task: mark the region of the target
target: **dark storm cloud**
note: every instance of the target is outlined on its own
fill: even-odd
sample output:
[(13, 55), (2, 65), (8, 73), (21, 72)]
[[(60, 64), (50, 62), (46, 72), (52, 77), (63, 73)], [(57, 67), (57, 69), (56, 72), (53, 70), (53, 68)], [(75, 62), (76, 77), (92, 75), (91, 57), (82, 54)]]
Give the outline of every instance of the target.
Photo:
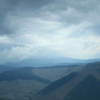
[(9, 34), (12, 33), (12, 29), (10, 29), (9, 24), (7, 21), (7, 17), (8, 17), (10, 13), (14, 12), (15, 8), (18, 4), (20, 0), (14, 1), (16, 0), (0, 0), (0, 33), (1, 35), (5, 34)]
[(29, 12), (33, 12), (38, 10), (42, 7), (50, 3), (51, 1), (52, 3), (52, 0), (48, 1), (50, 0), (0, 0), (0, 35), (8, 35), (14, 33), (14, 29), (16, 32), (16, 28), (12, 26), (10, 26), (9, 17), (10, 16), (19, 16), (20, 14), (20, 17), (22, 13), (25, 12), (26, 14), (26, 16)]
[[(94, 12), (99, 13), (99, 10), (100, 0), (0, 0), (0, 35), (7, 35), (17, 33), (15, 32), (20, 29), (17, 27), (21, 27), (18, 25), (17, 26), (15, 22), (14, 26), (10, 21), (13, 17), (22, 18), (22, 19), (26, 17), (33, 17), (42, 19), (47, 20), (57, 21), (59, 22), (66, 26), (67, 25), (71, 25), (75, 24), (76, 25), (81, 23), (85, 21), (90, 21), (91, 23), (94, 19), (94, 21), (92, 27), (95, 32), (98, 32), (99, 30), (99, 28), (96, 28), (96, 26), (95, 19), (94, 18), (90, 20), (92, 17), (94, 13)], [(55, 18), (51, 16), (56, 16)], [(93, 14), (90, 14), (91, 13)]]

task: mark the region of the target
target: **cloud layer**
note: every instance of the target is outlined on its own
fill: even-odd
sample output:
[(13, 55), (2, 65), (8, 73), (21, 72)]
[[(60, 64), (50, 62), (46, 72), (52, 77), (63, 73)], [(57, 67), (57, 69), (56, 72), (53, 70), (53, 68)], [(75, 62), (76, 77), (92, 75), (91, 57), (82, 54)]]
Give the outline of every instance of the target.
[(100, 27), (100, 1), (98, 0), (71, 0), (20, 0), (0, 0), (0, 52), (0, 58), (3, 57), (3, 58), (0, 63), (8, 61), (15, 61), (29, 58), (38, 57), (57, 57), (59, 56), (76, 58), (83, 59), (96, 58), (100, 58), (100, 52), (99, 54), (100, 48)]

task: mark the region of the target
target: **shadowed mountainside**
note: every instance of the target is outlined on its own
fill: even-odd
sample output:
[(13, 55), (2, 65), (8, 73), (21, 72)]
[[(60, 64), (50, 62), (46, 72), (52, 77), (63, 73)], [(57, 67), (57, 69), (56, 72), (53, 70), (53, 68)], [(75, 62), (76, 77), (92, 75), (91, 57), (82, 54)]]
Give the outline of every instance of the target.
[(83, 64), (82, 66), (76, 65), (72, 65), (64, 66), (63, 65), (59, 66), (46, 67), (45, 69), (45, 67), (39, 68), (34, 68), (33, 71), (34, 74), (40, 77), (51, 80), (53, 82), (65, 76), (74, 71), (76, 72), (81, 70), (85, 68), (85, 67)]
[(30, 68), (29, 67), (25, 68), (19, 68), (15, 70), (11, 71), (7, 71), (2, 73), (0, 73), (0, 97), (8, 99), (7, 98), (14, 100), (27, 100), (33, 96), (35, 94), (46, 86), (51, 83), (49, 80), (39, 77), (33, 74), (32, 69), (34, 68)]
[(99, 100), (100, 98), (100, 94), (99, 96), (100, 92), (100, 62), (95, 62), (97, 63), (92, 63), (85, 65), (85, 69), (79, 72), (74, 72), (63, 78), (61, 78), (61, 79), (54, 82), (42, 90), (36, 95), (31, 100)]
[(33, 74), (32, 71), (33, 68), (31, 67), (24, 67), (26, 68), (21, 68), (11, 71), (7, 71), (0, 74), (0, 82), (3, 81), (11, 81), (19, 79), (28, 80), (34, 79), (35, 80), (43, 82), (48, 84), (51, 82), (49, 80), (42, 78), (39, 77)]
[(100, 100), (100, 81), (97, 80), (94, 76), (90, 75), (89, 75), (82, 81), (74, 88), (72, 90), (64, 100)]
[(0, 98), (0, 100), (12, 100), (10, 99), (6, 99)]
[(7, 71), (14, 70), (16, 69), (16, 67), (12, 67), (4, 65), (0, 65), (0, 73)]
[(7, 62), (2, 65), (4, 65), (12, 67), (10, 66), (14, 67), (12, 66), (19, 67), (25, 67), (29, 66), (34, 67), (44, 67), (48, 66), (63, 65), (67, 65), (65, 66), (76, 64), (76, 65), (80, 64), (78, 65), (83, 64), (87, 64), (88, 63), (100, 61), (100, 59), (86, 59), (88, 60), (80, 59), (71, 58), (61, 57), (56, 57), (52, 58), (46, 57), (48, 58), (37, 58), (27, 59), (17, 62)]

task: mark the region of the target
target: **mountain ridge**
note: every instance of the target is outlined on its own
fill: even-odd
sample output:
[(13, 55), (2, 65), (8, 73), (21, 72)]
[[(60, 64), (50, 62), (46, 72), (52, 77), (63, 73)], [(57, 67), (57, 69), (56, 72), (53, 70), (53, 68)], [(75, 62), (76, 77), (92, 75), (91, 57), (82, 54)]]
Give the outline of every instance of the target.
[[(89, 81), (85, 81), (88, 79), (91, 81), (89, 82), (94, 82), (96, 84), (100, 82), (100, 62), (95, 62), (97, 63), (92, 63), (85, 65), (85, 69), (82, 70), (77, 73), (76, 77), (72, 78), (68, 83), (64, 84), (63, 83), (61, 87), (58, 87), (52, 91), (47, 94), (44, 94), (45, 89), (41, 90), (41, 92), (33, 97), (34, 98), (30, 100), (75, 100), (71, 98), (73, 97), (72, 93), (74, 94), (76, 95), (74, 96), (75, 98), (78, 94), (76, 90), (75, 91), (74, 93), (73, 93), (73, 89), (76, 88), (79, 90), (79, 84), (84, 83), (83, 86), (82, 90), (83, 88), (84, 90), (85, 86), (84, 84), (86, 84), (86, 87), (89, 87), (87, 83)], [(59, 79), (55, 85), (55, 87), (58, 83), (59, 85), (60, 80)], [(84, 99), (87, 100), (92, 100), (89, 98), (91, 98), (89, 93), (88, 92), (89, 96), (88, 98), (90, 99)], [(49, 86), (53, 86), (51, 85), (50, 85), (46, 87), (50, 88), (54, 88)], [(83, 100), (78, 98), (80, 97), (77, 97), (76, 100)], [(91, 78), (86, 78), (89, 76), (94, 76)], [(100, 91), (100, 87), (99, 90), (95, 90), (95, 92)], [(91, 87), (94, 87), (94, 85), (93, 83)], [(98, 95), (97, 95), (98, 99), (100, 96)], [(88, 90), (92, 88), (87, 88)], [(55, 83), (50, 83), (53, 84)], [(93, 90), (92, 92), (94, 93)]]

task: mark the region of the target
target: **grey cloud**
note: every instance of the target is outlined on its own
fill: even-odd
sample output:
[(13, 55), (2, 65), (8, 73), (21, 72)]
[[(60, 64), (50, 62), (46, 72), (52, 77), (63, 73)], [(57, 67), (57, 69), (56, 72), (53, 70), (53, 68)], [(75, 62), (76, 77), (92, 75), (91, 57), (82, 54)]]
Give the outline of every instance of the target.
[[(0, 35), (8, 34), (12, 33), (12, 28), (11, 30), (8, 22), (7, 21), (7, 17), (10, 15), (8, 14), (14, 11), (14, 8), (16, 4), (14, 1), (15, 0), (1, 0), (0, 3)], [(11, 1), (12, 1), (12, 2), (11, 3)]]
[(14, 33), (14, 29), (16, 32), (16, 28), (15, 28), (12, 26), (10, 26), (10, 22), (7, 20), (9, 20), (9, 16), (16, 16), (21, 17), (19, 16), (23, 15), (23, 11), (25, 13), (24, 16), (24, 17), (28, 15), (30, 11), (31, 12), (33, 13), (35, 12), (41, 8), (42, 7), (50, 3), (51, 2), (53, 1), (51, 0), (52, 1), (48, 0), (0, 0), (0, 35), (6, 35)]
[(100, 25), (94, 25), (90, 27), (90, 31), (91, 29), (95, 35), (100, 35)]
[(65, 0), (64, 4), (62, 0), (59, 0), (61, 3), (68, 6), (76, 9), (82, 12), (86, 13), (96, 9), (100, 4), (100, 1), (98, 0)]
[(25, 45), (16, 44), (12, 43), (0, 43), (0, 51), (2, 51), (6, 49), (9, 50), (13, 47), (19, 46), (22, 47)]
[(52, 0), (51, 1), (45, 0), (23, 0), (22, 2), (21, 0), (19, 7), (20, 5), (23, 9), (27, 9), (32, 10), (30, 9), (35, 10), (40, 9), (42, 7), (47, 4), (51, 2)]
[[(51, 55), (58, 56), (65, 56), (81, 58), (87, 58), (91, 56), (89, 55), (94, 55), (100, 52), (99, 47), (96, 51), (95, 48), (95, 44), (92, 44), (92, 40), (95, 43), (97, 43), (96, 46), (99, 46), (99, 37), (98, 37), (97, 41), (96, 39), (97, 38), (92, 36), (96, 34), (99, 36), (100, 35), (100, 6), (100, 0), (0, 0), (0, 35), (8, 35), (6, 36), (0, 36), (1, 40), (0, 45), (0, 57), (1, 62), (10, 61), (22, 58), (24, 59), (34, 56), (34, 57), (39, 56), (53, 56)], [(84, 53), (83, 49), (86, 49), (86, 52)], [(88, 50), (87, 47), (91, 47)], [(91, 54), (90, 50), (93, 52)], [(91, 49), (92, 47), (95, 49)], [(83, 52), (82, 54), (80, 53)]]
[[(86, 20), (87, 21), (88, 21), (87, 17), (93, 17), (88, 14), (97, 10), (100, 4), (100, 0), (0, 0), (0, 35), (8, 35), (13, 33), (14, 34), (17, 29), (15, 24), (15, 26), (12, 26), (8, 20), (9, 20), (9, 16), (16, 16), (20, 18), (21, 17), (34, 17), (46, 20), (46, 19), (49, 20), (58, 21), (65, 25), (79, 24)], [(68, 14), (66, 13), (70, 8), (74, 10), (72, 12), (71, 10)], [(94, 30), (96, 26), (95, 23), (93, 28)], [(52, 17), (53, 15), (57, 17), (53, 18)], [(96, 32), (100, 30), (96, 29)], [(50, 13), (52, 15), (49, 15)], [(48, 13), (49, 11), (49, 14)], [(70, 13), (71, 12), (73, 13)]]
[[(42, 10), (40, 14), (45, 18), (47, 17), (48, 20), (52, 20), (52, 19), (48, 13), (49, 11), (51, 14), (51, 16), (54, 15), (58, 17), (59, 18), (53, 20), (61, 21), (62, 23), (66, 23), (70, 25), (71, 24), (78, 24), (84, 21), (85, 20), (89, 20), (86, 18), (91, 17), (93, 17), (88, 15), (91, 13), (93, 13), (97, 11), (99, 6), (100, 6), (100, 1), (98, 0), (71, 0), (73, 1), (69, 0), (55, 0), (55, 1), (52, 5), (48, 6), (44, 9), (43, 13), (42, 14)], [(70, 11), (67, 15), (66, 11), (67, 13), (69, 9), (73, 9), (73, 11)], [(46, 13), (47, 11), (47, 15)]]
[[(75, 24), (79, 24), (85, 21), (89, 22), (90, 23), (92, 24), (86, 28), (88, 29), (86, 30), (89, 30), (93, 32), (95, 36), (96, 35), (100, 35), (100, 29), (99, 25), (100, 26), (99, 22), (100, 18), (99, 15), (100, 17), (100, 11), (99, 13), (100, 9), (100, 0), (71, 0), (73, 1), (69, 0), (66, 0), (64, 4), (62, 0), (59, 0), (61, 3), (62, 4), (65, 6), (65, 4), (67, 8), (66, 11), (68, 11), (68, 8), (72, 8), (74, 11), (71, 15), (71, 13), (67, 15), (68, 14), (62, 14), (60, 18), (58, 19), (62, 22), (64, 22), (69, 24), (70, 25)], [(79, 35), (79, 36), (83, 33), (81, 32), (77, 34)], [(86, 33), (87, 35), (87, 32)]]

